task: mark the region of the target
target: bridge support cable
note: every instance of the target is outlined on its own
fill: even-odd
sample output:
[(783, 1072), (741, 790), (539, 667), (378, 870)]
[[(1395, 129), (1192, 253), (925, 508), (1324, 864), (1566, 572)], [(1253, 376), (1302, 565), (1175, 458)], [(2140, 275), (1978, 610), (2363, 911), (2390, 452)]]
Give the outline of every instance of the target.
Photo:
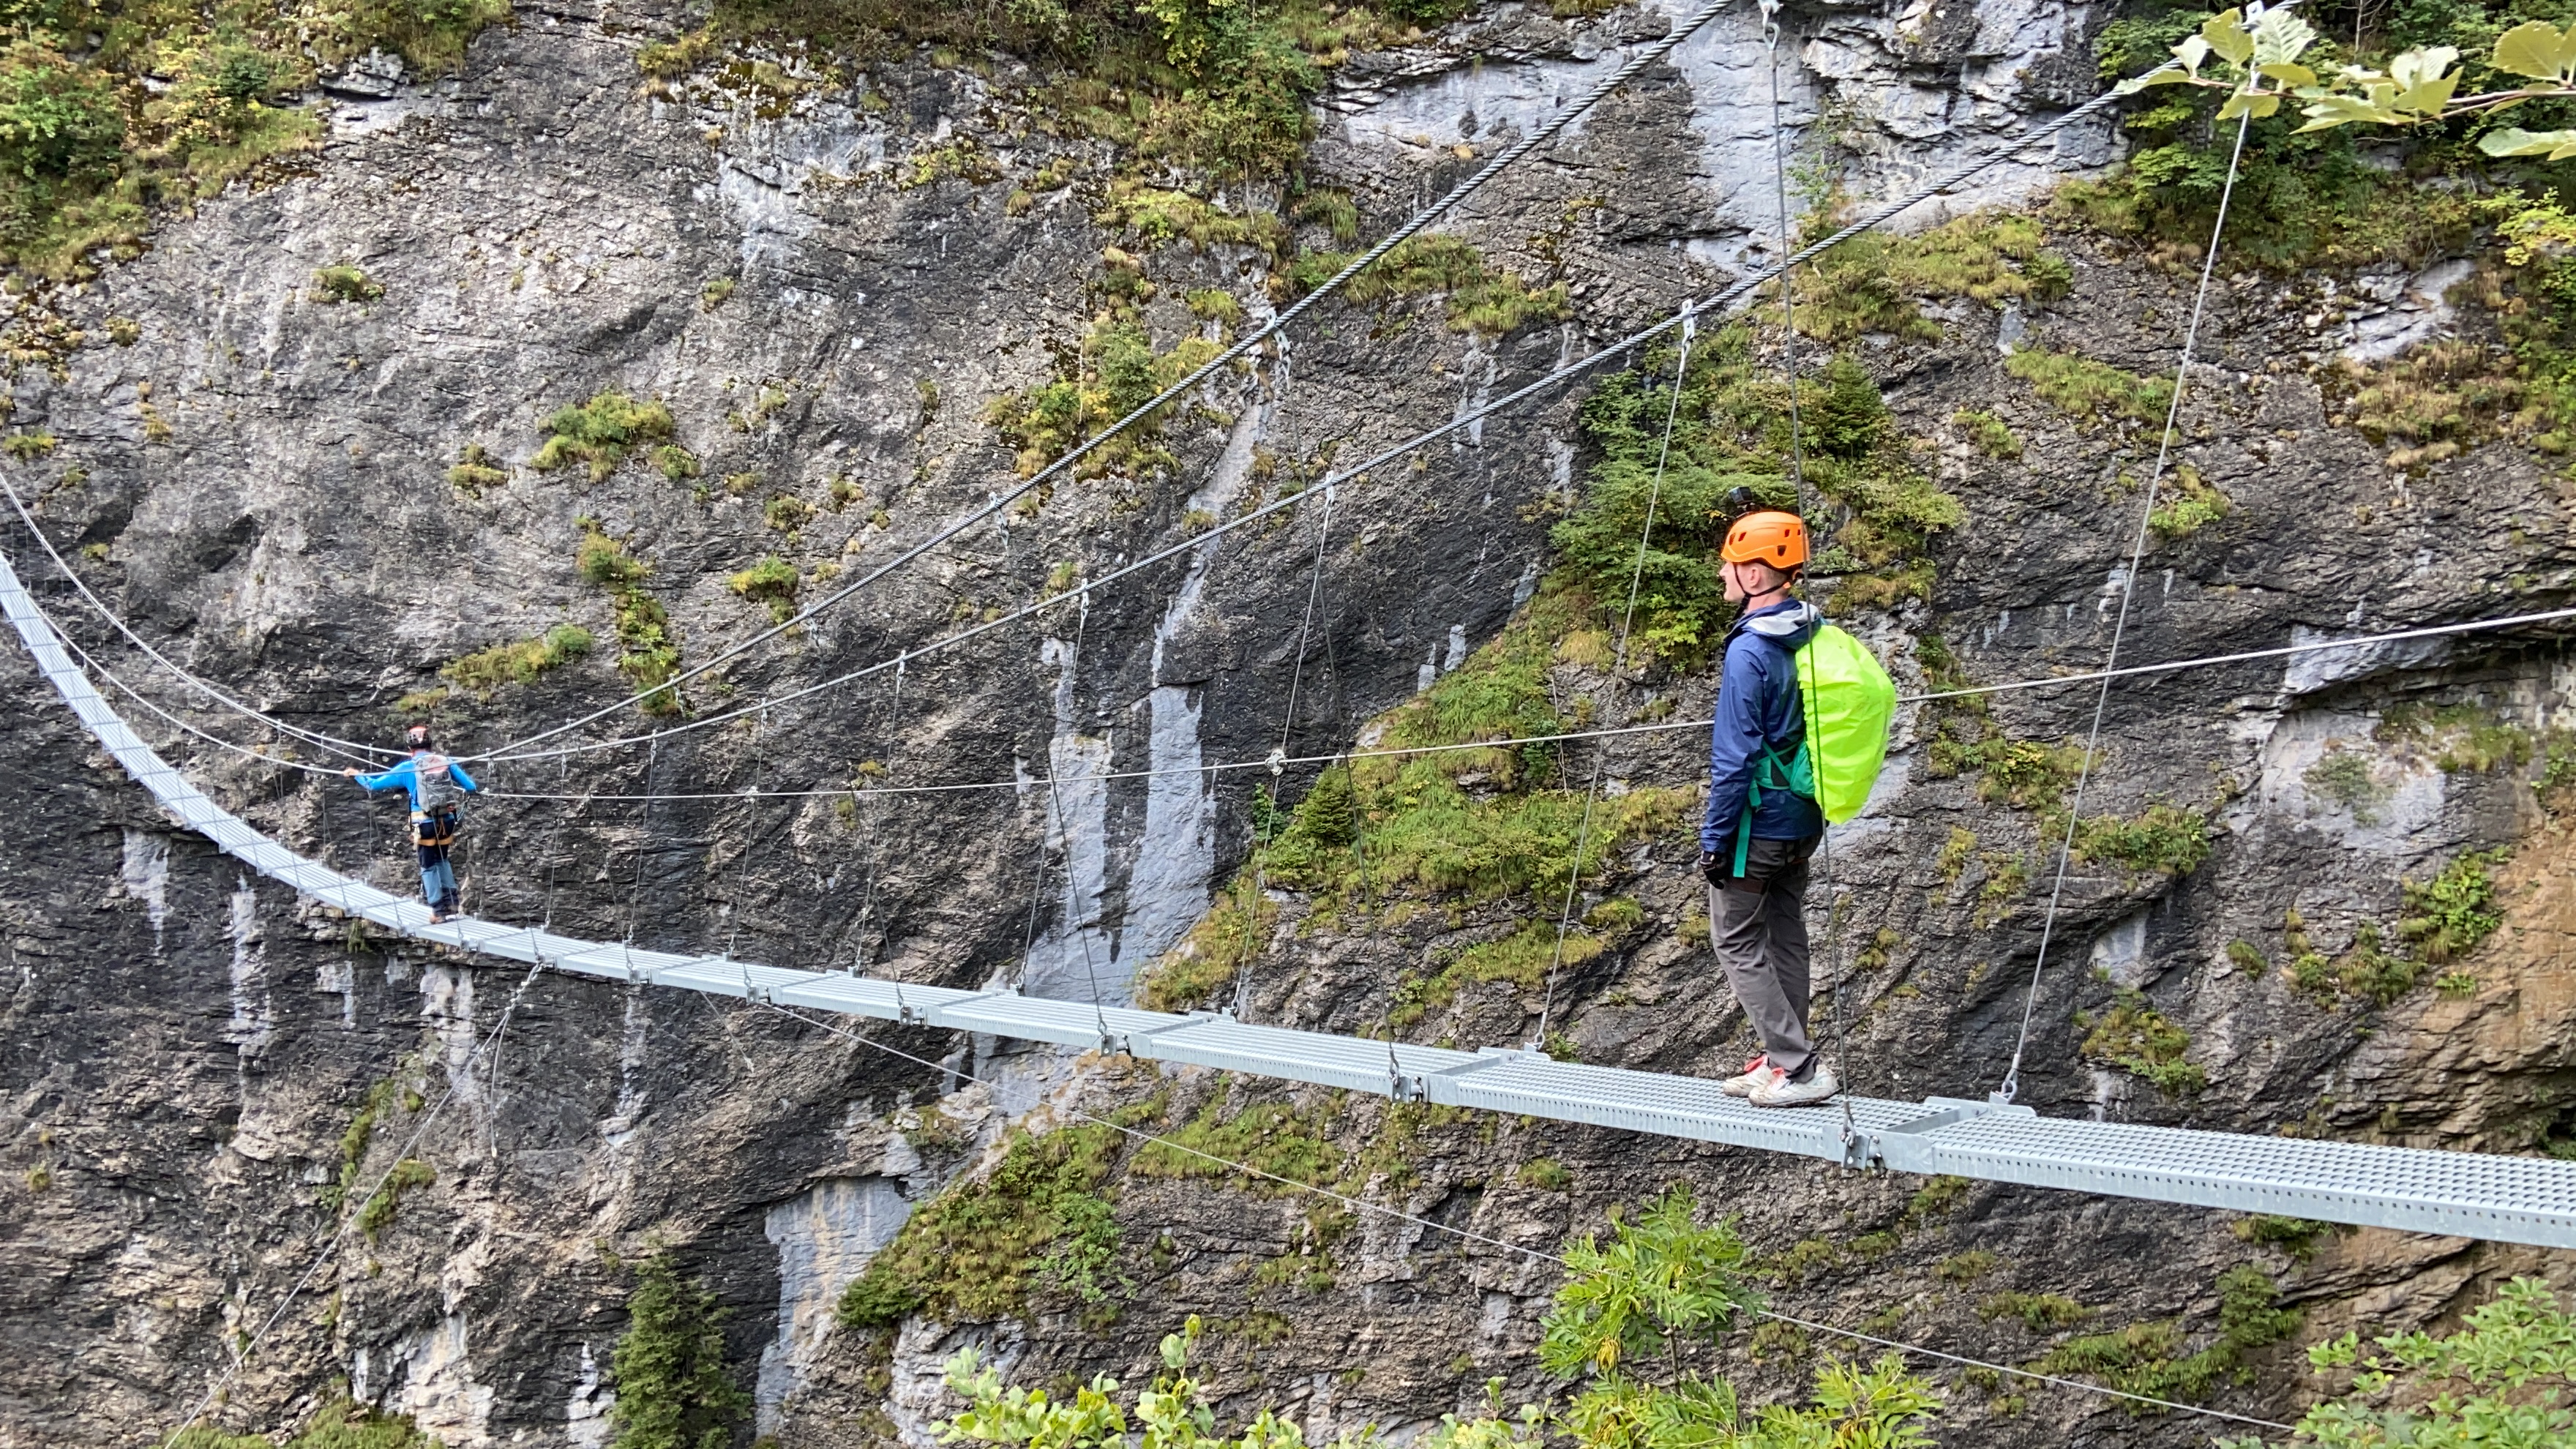
[[(1752, 272), (1706, 303), (1693, 304), (1477, 408), (1468, 410), (1320, 480), (1317, 487), (1361, 480), (1372, 471), (1456, 432), (1463, 431), (1632, 353), (1689, 320), (1702, 321), (1728, 313), (1754, 296), (1763, 285), (1855, 236), (1878, 227), (1920, 203), (1943, 194), (2112, 105), (2120, 97), (2106, 92), (1799, 250), (1777, 264)], [(1045, 605), (1031, 604), (837, 676), (658, 730), (544, 749), (523, 748), (572, 726), (464, 758), (469, 762), (544, 758), (626, 747), (726, 723), (762, 709), (807, 698), (1016, 623)], [(1302, 495), (1292, 494), (1242, 513), (1099, 576), (1082, 580), (1076, 591), (1086, 594), (1157, 566), (1214, 538), (1250, 526), (1296, 503)]]
[[(1687, 385), (1687, 372), (1696, 328), (1686, 304), (1672, 388), (1629, 587), (1614, 644), (1609, 686), (1616, 691), (1625, 674), (1635, 614), (1642, 588), (1642, 576), (1649, 553), (1679, 407)], [(1562, 965), (1575, 904), (1579, 901), (1584, 858), (1609, 751), (1596, 745), (1591, 775), (1588, 781), (1550, 961), (1544, 981), (1541, 1012), (1528, 1048), (1545, 1052), (1555, 981)]]
[(104, 750), (182, 824), (273, 881), (409, 938), (470, 953), (597, 978), (1214, 1067), (1388, 1097), (1589, 1124), (1888, 1169), (2555, 1247), (2576, 1247), (2576, 1162), (2043, 1118), (2028, 1108), (1970, 1099), (1850, 1099), (1853, 1131), (1832, 1108), (1762, 1109), (1724, 1095), (1713, 1080), (1552, 1060), (1518, 1047), (1469, 1051), (1252, 1025), (1206, 1013), (1180, 1014), (802, 970), (571, 938), (540, 928), (460, 917), (432, 925), (426, 909), (299, 856), (220, 807), (162, 759), (120, 718), (59, 642), (4, 557), (0, 557), (0, 608), (45, 676)]
[(55, 547), (7, 476), (15, 465), (0, 463), (0, 489), (23, 526), (88, 608), (160, 668), (223, 708), (253, 720), (277, 732), (364, 766), (402, 757), (407, 751), (351, 740), (285, 722), (238, 699), (165, 656), (105, 604)]
[(2252, 117), (2250, 109), (2241, 115), (2189, 318), (2184, 332), (2159, 448), (2141, 499), (2137, 528), (2120, 578), (2119, 599), (2083, 754), (2066, 813), (2066, 824), (2056, 854), (2054, 874), (2012, 1056), (1992, 1099), (2006, 1105), (2015, 1100), (2039, 990), (2065, 888), (2091, 774), (2098, 751), (2119, 654), (2134, 599), (2137, 577), (2149, 539), (2160, 485), (2168, 465), (2202, 323)]
[(1714, 0), (1674, 23), (1671, 29), (1455, 187), (1380, 239), (1323, 282), (1201, 365), (1008, 491), (1002, 493), (857, 580), (834, 591), (757, 634), (688, 669), (662, 685), (470, 759), (494, 758), (574, 730), (720, 667), (765, 642), (782, 635), (991, 517), (1066, 471), (1094, 450), (1231, 366), (1375, 263), (1446, 215), (1504, 171), (1550, 142), (1604, 99), (1666, 57), (1710, 22), (1734, 0)]

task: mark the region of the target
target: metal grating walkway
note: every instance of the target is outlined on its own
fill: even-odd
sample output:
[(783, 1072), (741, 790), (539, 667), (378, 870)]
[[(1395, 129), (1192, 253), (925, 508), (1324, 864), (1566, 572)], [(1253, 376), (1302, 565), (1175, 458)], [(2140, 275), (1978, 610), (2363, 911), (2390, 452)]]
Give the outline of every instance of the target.
[(1842, 1163), (2562, 1248), (2576, 1248), (2576, 1162), (2050, 1119), (1981, 1101), (1853, 1099), (1849, 1132), (1840, 1105), (1765, 1111), (1724, 1096), (1710, 1080), (1565, 1062), (1518, 1050), (1461, 1051), (1252, 1025), (1211, 1014), (1182, 1015), (781, 968), (721, 958), (639, 950), (465, 917), (430, 926), (425, 908), (302, 859), (212, 802), (134, 733), (68, 655), (4, 558), (0, 561), (0, 605), (42, 671), (109, 753), (180, 821), (261, 873), (306, 895), (415, 939), (558, 970), (860, 1016), (1115, 1052), (1384, 1095), (1815, 1157)]

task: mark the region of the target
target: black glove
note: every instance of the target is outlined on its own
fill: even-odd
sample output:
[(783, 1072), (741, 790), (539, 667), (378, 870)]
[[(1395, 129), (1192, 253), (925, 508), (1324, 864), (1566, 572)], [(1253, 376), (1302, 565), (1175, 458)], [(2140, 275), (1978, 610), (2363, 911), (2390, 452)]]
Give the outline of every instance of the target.
[(1703, 850), (1699, 855), (1698, 871), (1711, 886), (1722, 886), (1730, 877), (1725, 868), (1727, 861), (1725, 856), (1720, 853)]

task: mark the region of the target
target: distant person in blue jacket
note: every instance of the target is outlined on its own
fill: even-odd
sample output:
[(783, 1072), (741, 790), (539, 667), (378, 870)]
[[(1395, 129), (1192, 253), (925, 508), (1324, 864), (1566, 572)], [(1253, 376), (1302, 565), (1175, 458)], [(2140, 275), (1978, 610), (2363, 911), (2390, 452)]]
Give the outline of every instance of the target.
[(411, 819), (425, 898), (433, 925), (459, 910), (459, 888), (448, 856), (459, 827), (463, 794), (480, 788), (457, 763), (435, 750), (428, 725), (415, 723), (406, 730), (411, 756), (382, 773), (367, 775), (352, 769), (342, 771), (369, 791), (402, 788), (411, 804)]
[(1815, 799), (1791, 786), (1806, 728), (1794, 657), (1823, 617), (1791, 592), (1809, 556), (1805, 524), (1796, 514), (1761, 510), (1736, 520), (1720, 550), (1726, 598), (1743, 606), (1727, 637), (1712, 733), (1710, 798), (1701, 831), (1700, 871), (1708, 882), (1712, 948), (1763, 1049), (1722, 1090), (1762, 1107), (1789, 1107), (1824, 1101), (1839, 1092), (1839, 1082), (1814, 1049), (1809, 1032), (1810, 951), (1803, 911), (1810, 861), (1826, 825)]

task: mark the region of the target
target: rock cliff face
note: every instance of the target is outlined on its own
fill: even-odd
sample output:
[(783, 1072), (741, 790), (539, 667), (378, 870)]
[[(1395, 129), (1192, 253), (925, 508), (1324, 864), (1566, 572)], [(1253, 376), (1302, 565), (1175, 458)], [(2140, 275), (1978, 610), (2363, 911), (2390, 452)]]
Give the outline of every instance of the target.
[[(1991, 1308), (2002, 1290), (2070, 1295), (2104, 1328), (2155, 1320), (2208, 1342), (2223, 1268), (2262, 1263), (2315, 1334), (2431, 1322), (2548, 1255), (2374, 1232), (2249, 1242), (2213, 1213), (1882, 1177), (1551, 1124), (1453, 1118), (916, 1030), (871, 1032), (893, 1056), (768, 1011), (467, 964), (355, 934), (157, 819), (11, 651), (0, 656), (17, 708), (0, 739), (9, 996), (0, 1023), (0, 1421), (13, 1444), (127, 1443), (175, 1424), (211, 1391), (228, 1428), (292, 1427), (339, 1382), (452, 1444), (606, 1443), (629, 1259), (665, 1244), (728, 1305), (727, 1348), (781, 1446), (922, 1441), (946, 1353), (983, 1342), (1025, 1379), (1135, 1373), (1185, 1314), (1218, 1324), (1207, 1362), (1230, 1410), (1278, 1402), (1313, 1429), (1424, 1424), (1503, 1377), (1535, 1394), (1535, 1323), (1556, 1280), (1527, 1257), (1673, 1181), (1736, 1217), (1796, 1314), (2016, 1363), (2065, 1337)], [(1273, 250), (1147, 239), (1100, 216), (1115, 156), (1051, 128), (1040, 79), (1014, 59), (907, 51), (831, 81), (645, 83), (634, 54), (693, 16), (565, 4), (483, 35), (454, 79), (343, 87), (319, 161), (207, 201), (93, 284), (22, 300), (94, 340), (19, 357), (10, 478), (72, 565), (158, 648), (285, 720), (368, 739), (431, 707), (459, 753), (517, 739), (624, 693), (655, 618), (685, 668), (764, 628), (763, 559), (814, 599), (1012, 484), (989, 408), (1079, 367), (1088, 324), (1117, 286), (1157, 354), (1244, 316), (1269, 316)], [(1120, 996), (1197, 925), (1256, 835), (1247, 761), (1348, 750), (1376, 718), (1463, 667), (1533, 598), (1591, 453), (1559, 394), (1089, 597), (847, 686), (651, 744), (492, 765), (462, 859), (469, 911), (651, 946), (1073, 997)], [(2566, 847), (2529, 782), (2576, 689), (2558, 645), (2471, 639), (2276, 659), (2125, 683), (2113, 693), (2085, 814), (2208, 820), (2206, 858), (2104, 848), (2067, 880), (2021, 1090), (2041, 1110), (2519, 1151), (2572, 1135)], [(1092, 578), (1531, 380), (1770, 252), (1777, 225), (1764, 38), (1751, 8), (1714, 25), (1448, 224), (1497, 266), (1568, 287), (1566, 320), (1453, 331), (1434, 301), (1339, 304), (1160, 424), (1164, 450), (1006, 512), (684, 692), (689, 714), (618, 714), (570, 740), (658, 730), (821, 682)], [(2339, 421), (2338, 351), (2379, 359), (2456, 330), (2443, 275), (2388, 268), (2338, 283), (2241, 275), (2214, 297), (2178, 456), (2232, 507), (2148, 549), (2123, 652), (2147, 661), (2563, 603), (2576, 545), (2555, 465), (2501, 442), (2408, 472)], [(2006, 367), (1999, 340), (2169, 375), (2191, 280), (2077, 234), (2061, 301), (1933, 307), (1939, 335), (1853, 341), (1924, 471), (1967, 510), (1933, 545), (1929, 595), (1847, 612), (1911, 687), (2092, 669), (2108, 642), (2153, 434), (2071, 415)], [(2093, 696), (2079, 687), (1910, 711), (1879, 799), (1831, 843), (1832, 1017), (1854, 1085), (1884, 1095), (1984, 1092), (2011, 1058), (2054, 858), (2049, 802), (2014, 785), (1999, 745), (2081, 735)], [(920, 1206), (1077, 1105), (1169, 1129), (1277, 1114), (1236, 1150), (1294, 1139), (1385, 1217), (1112, 1150), (1113, 1311), (1040, 1283), (992, 1322), (914, 1314), (880, 1334), (833, 1326), (837, 1297)], [(2097, 6), (1792, 7), (1779, 74), (1801, 173), (1877, 197), (2091, 93)], [(1310, 154), (1376, 233), (1665, 29), (1682, 6), (1642, 4), (1570, 21), (1508, 3), (1334, 71)], [(1584, 1059), (1711, 1074), (1745, 1053), (1741, 1018), (1712, 986), (1685, 828), (1624, 846), (1583, 901), (1634, 900), (1640, 916), (1544, 990), (1476, 980), (1401, 1026), (1421, 1039), (1516, 1042), (1549, 1020)], [(1240, 998), (1252, 1018), (1363, 1032), (1390, 1020), (1410, 983), (1543, 913), (1523, 898), (1370, 915), (1275, 886)], [(399, 816), (340, 781), (193, 738), (176, 746), (195, 779), (297, 849), (406, 888)], [(2368, 926), (2420, 910), (2402, 891), (2470, 848), (2508, 843), (2497, 935), (2392, 990)], [(1944, 1421), (1961, 1442), (2182, 1444), (2196, 1425), (1959, 1379)], [(1547, 694), (1604, 722), (1707, 717), (1712, 677), (1548, 645)], [(244, 746), (277, 747), (121, 649), (19, 531), (10, 553), (70, 633), (172, 717)], [(610, 392), (665, 405), (624, 457), (542, 468), (551, 414)], [(2006, 167), (1918, 220), (2017, 202), (2117, 159), (2108, 124)], [(572, 624), (596, 641), (586, 657), (430, 702), (442, 664)], [(1696, 786), (1701, 743), (1687, 730), (1605, 745), (1611, 790)], [(1815, 1344), (1771, 1333), (1725, 1358), (1749, 1392), (1795, 1393)], [(2277, 1418), (2298, 1390), (2276, 1348), (2214, 1398)], [(1991, 413), (2018, 451), (1973, 447), (1961, 410)], [(353, 1199), (404, 1160), (426, 1168), (375, 1204)], [(875, 787), (1018, 781), (934, 795)], [(336, 301), (316, 269), (363, 273)]]

